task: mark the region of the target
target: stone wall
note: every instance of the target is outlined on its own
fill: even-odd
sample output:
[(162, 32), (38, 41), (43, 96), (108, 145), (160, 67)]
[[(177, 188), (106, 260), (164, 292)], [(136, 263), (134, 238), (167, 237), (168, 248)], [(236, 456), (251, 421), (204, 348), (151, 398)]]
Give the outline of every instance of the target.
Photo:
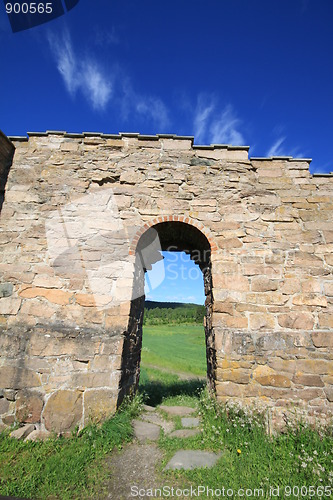
[(205, 274), (208, 377), (220, 401), (232, 398), (245, 402), (262, 401), (277, 414), (297, 407), (312, 417), (329, 416), (333, 405), (333, 276), (333, 175), (312, 176), (309, 172), (309, 160), (288, 158), (248, 158), (248, 147), (194, 146), (192, 138), (170, 136), (47, 133), (29, 133), (29, 138), (0, 136), (0, 172), (5, 194), (0, 220), (0, 415), (5, 426), (17, 422), (32, 422), (41, 427), (59, 432), (67, 432), (92, 420), (100, 420), (113, 412), (121, 399), (137, 382), (140, 359), (143, 273), (137, 272), (137, 245), (150, 228), (156, 229), (163, 250), (171, 242), (180, 250), (188, 249), (195, 261), (195, 247), (210, 247), (206, 265), (199, 264)]

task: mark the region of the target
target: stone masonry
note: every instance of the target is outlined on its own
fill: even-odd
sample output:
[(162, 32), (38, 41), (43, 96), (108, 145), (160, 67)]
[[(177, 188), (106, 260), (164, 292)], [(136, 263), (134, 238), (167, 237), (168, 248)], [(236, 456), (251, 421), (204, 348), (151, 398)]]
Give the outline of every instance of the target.
[(93, 133), (74, 134), (51, 132), (29, 133), (27, 137), (0, 137), (0, 350), (0, 424), (10, 425), (16, 422), (35, 423), (37, 428), (66, 433), (91, 421), (98, 421), (113, 413), (125, 394), (133, 392), (138, 384), (142, 329), (144, 272), (160, 259), (160, 249), (186, 250), (200, 267), (204, 276), (207, 313), (205, 323), (208, 381), (220, 401), (233, 399), (245, 403), (261, 402), (269, 407), (273, 417), (297, 408), (313, 419), (330, 417), (333, 404), (333, 175), (310, 175), (308, 159), (295, 159), (290, 157), (248, 158), (248, 148), (223, 145), (195, 146), (192, 138), (168, 135), (144, 136), (137, 134), (110, 135)]

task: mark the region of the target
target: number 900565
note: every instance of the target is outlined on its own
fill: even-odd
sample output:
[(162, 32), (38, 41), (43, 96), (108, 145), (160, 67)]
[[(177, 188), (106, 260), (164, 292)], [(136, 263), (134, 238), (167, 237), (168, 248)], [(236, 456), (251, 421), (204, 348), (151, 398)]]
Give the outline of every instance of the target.
[(37, 13), (42, 14), (46, 13), (47, 14), (52, 14), (52, 3), (35, 2), (29, 3), (11, 3), (7, 2), (6, 5), (6, 10), (7, 14), (35, 14)]

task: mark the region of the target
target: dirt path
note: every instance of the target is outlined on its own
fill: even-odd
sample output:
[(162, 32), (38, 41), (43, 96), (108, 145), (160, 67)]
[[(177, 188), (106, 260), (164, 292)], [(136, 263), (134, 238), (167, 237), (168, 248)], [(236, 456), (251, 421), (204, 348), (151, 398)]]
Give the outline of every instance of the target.
[(162, 460), (162, 453), (155, 444), (142, 444), (132, 443), (119, 452), (115, 452), (112, 456), (109, 464), (112, 475), (108, 485), (108, 498), (115, 500), (128, 500), (132, 498), (142, 499), (151, 498), (151, 496), (141, 496), (136, 493), (141, 489), (158, 488), (163, 486), (158, 477), (156, 471), (156, 464)]

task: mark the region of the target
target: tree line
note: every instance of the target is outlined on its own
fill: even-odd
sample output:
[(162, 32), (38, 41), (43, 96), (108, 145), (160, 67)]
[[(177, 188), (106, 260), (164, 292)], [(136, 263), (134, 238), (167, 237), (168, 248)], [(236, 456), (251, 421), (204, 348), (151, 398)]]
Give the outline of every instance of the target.
[(146, 301), (144, 315), (143, 324), (146, 325), (177, 324), (198, 323), (202, 325), (205, 313), (205, 308), (203, 305), (193, 304), (160, 302)]

